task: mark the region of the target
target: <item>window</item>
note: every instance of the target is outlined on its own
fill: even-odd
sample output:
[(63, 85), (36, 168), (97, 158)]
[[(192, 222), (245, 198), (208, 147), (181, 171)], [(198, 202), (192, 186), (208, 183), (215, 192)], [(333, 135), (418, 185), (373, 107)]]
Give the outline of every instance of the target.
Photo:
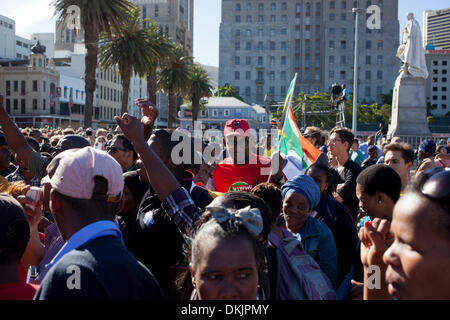
[(236, 42), (235, 43), (235, 50), (240, 50), (240, 42), (238, 41)]
[(264, 57), (260, 56), (258, 58), (258, 65), (263, 65), (263, 58)]
[(445, 69), (443, 69), (442, 72), (442, 74), (447, 74), (447, 70)]
[(276, 95), (275, 94), (275, 87), (271, 86), (269, 88), (269, 94), (272, 96)]
[(308, 1), (308, 3), (306, 3), (306, 12), (309, 13), (311, 12), (311, 5)]
[(446, 100), (447, 96), (445, 95), (443, 95), (442, 98), (442, 100)]
[(316, 56), (315, 59), (315, 66), (316, 68), (320, 68), (320, 56)]
[(38, 81), (37, 80), (33, 80), (32, 85), (33, 83), (33, 91), (36, 91), (34, 92), (38, 91)]
[(258, 18), (258, 22), (264, 22), (264, 16), (263, 15), (259, 15)]
[(286, 80), (286, 71), (281, 71), (281, 78), (280, 76), (281, 80)]
[(334, 36), (335, 34), (335, 28), (331, 28), (329, 29), (330, 35)]
[(21, 94), (26, 94), (26, 81), (22, 80), (21, 83)]
[(258, 43), (258, 50), (261, 50), (259, 51), (263, 50), (263, 43), (264, 42), (260, 41)]
[(432, 88), (433, 92), (437, 92), (438, 91), (438, 87), (434, 87)]
[(298, 3), (296, 5), (296, 13), (300, 13), (301, 11), (301, 5), (302, 4)]
[(252, 6), (251, 3), (248, 3), (247, 6), (247, 11), (251, 11), (252, 10)]
[(32, 104), (33, 110), (37, 110), (38, 108), (38, 103), (37, 99), (32, 99)]
[(13, 108), (14, 110), (18, 110), (18, 99), (14, 99), (13, 102)]
[(237, 56), (235, 58), (235, 65), (240, 65), (240, 58), (241, 57)]
[[(218, 116), (218, 112), (217, 109), (213, 109), (213, 117), (217, 117)], [(237, 86), (236, 91), (238, 91), (237, 87), (238, 88)]]
[(432, 61), (432, 65), (434, 66), (438, 66), (438, 61)]
[[(21, 99), (21, 113), (24, 114), (26, 113), (26, 101), (25, 99)], [(34, 108), (34, 103), (33, 106)]]
[(281, 86), (280, 91), (280, 95), (282, 96), (286, 94), (286, 86)]
[(346, 42), (347, 41), (343, 40), (341, 42), (341, 49), (346, 49)]
[(296, 56), (295, 59), (295, 68), (299, 68), (300, 66), (300, 60), (299, 56)]
[(281, 50), (285, 50), (283, 51), (287, 50), (287, 44), (284, 40), (282, 43), (281, 41)]
[(46, 92), (46, 81), (43, 81), (43, 92)]
[(329, 71), (329, 77), (330, 79), (334, 79), (334, 71)]
[(14, 81), (13, 82), (13, 88), (14, 92), (18, 92), (18, 81), (16, 80)]
[(333, 13), (332, 12), (329, 16), (329, 21), (335, 21), (335, 14)]
[(300, 39), (300, 32), (301, 31), (297, 30), (295, 32), (295, 39)]
[(443, 79), (442, 77), (442, 82), (447, 82), (447, 78), (445, 76)]
[(287, 3), (285, 2), (283, 2), (281, 6), (282, 10), (287, 10)]
[(340, 71), (340, 76), (341, 80), (345, 80), (346, 78), (346, 72), (344, 71)]
[(446, 104), (442, 104), (442, 109), (446, 109), (447, 107), (447, 105)]
[(257, 93), (258, 95), (262, 95), (263, 93), (263, 87), (261, 86), (257, 86)]
[(6, 96), (12, 95), (11, 94), (11, 84), (10, 80), (7, 80), (6, 83)]
[(271, 50), (275, 50), (275, 48), (276, 46), (274, 41), (271, 41), (270, 44), (270, 48)]
[(346, 65), (346, 56), (341, 56), (341, 65)]
[(287, 15), (282, 15), (281, 17), (281, 21), (284, 22), (288, 21), (287, 20)]
[(250, 71), (246, 71), (246, 77), (245, 75), (246, 79), (247, 80), (251, 80), (251, 72)]
[(246, 17), (246, 21), (247, 23), (251, 23), (252, 21), (252, 16), (248, 15)]
[(269, 79), (273, 81), (275, 80), (275, 72), (274, 71), (270, 71), (269, 75)]
[(365, 79), (367, 80), (371, 80), (371, 71), (370, 70), (366, 70), (365, 75)]
[(370, 65), (371, 63), (371, 56), (366, 56), (366, 65)]
[(246, 59), (246, 65), (251, 65), (251, 57), (247, 56)]
[(240, 16), (236, 16), (235, 18), (235, 22), (238, 23), (242, 22), (241, 21), (240, 17), (241, 18)]
[(241, 72), (237, 71), (235, 73), (234, 79), (236, 80), (240, 80), (240, 73)]
[(275, 29), (271, 29), (270, 31), (270, 35), (273, 36), (277, 35), (276, 34), (276, 33)]
[(335, 61), (335, 57), (333, 56), (329, 56), (329, 64), (334, 64)]
[(447, 61), (445, 60), (443, 60), (442, 63), (443, 66), (447, 66)]
[(159, 13), (159, 9), (158, 5), (155, 5), (155, 14), (154, 12), (155, 17), (158, 17)]
[(287, 29), (286, 28), (282, 28), (281, 30), (281, 34), (284, 35), (288, 34), (287, 33)]
[(437, 100), (438, 97), (436, 95), (432, 97), (432, 100)]
[(434, 75), (438, 74), (438, 70), (434, 69), (433, 72), (433, 74), (436, 74)]
[(320, 70), (315, 70), (314, 80), (316, 80), (316, 81), (320, 80)]
[(229, 109), (225, 109), (224, 112), (224, 116), (229, 117), (230, 115), (230, 110)]
[(259, 81), (263, 81), (264, 76), (263, 78), (263, 72), (262, 71), (258, 71), (257, 76), (257, 80)]
[(305, 59), (305, 66), (306, 68), (310, 68), (310, 56), (306, 56)]
[(383, 71), (382, 70), (378, 70), (377, 73), (377, 78), (378, 80), (382, 80), (383, 78)]
[(371, 49), (371, 40), (367, 40), (366, 43), (366, 49)]
[(370, 97), (371, 95), (371, 88), (370, 86), (366, 86), (365, 89), (365, 95), (366, 97)]
[(258, 29), (258, 36), (263, 36), (264, 32), (263, 29)]
[(251, 50), (251, 42), (246, 42), (246, 50)]
[(295, 53), (300, 53), (300, 42), (296, 42), (295, 47)]
[(442, 92), (447, 92), (447, 87), (443, 87), (441, 88)]
[(271, 10), (274, 11), (276, 10), (276, 4), (275, 3), (271, 3)]
[(241, 11), (241, 5), (242, 4), (238, 3), (236, 5), (236, 11)]
[(6, 111), (7, 113), (11, 113), (11, 101), (10, 99), (6, 99)]
[(329, 9), (335, 9), (335, 2), (334, 1), (330, 1), (329, 5)]
[(245, 89), (245, 95), (249, 97), (251, 96), (251, 88), (250, 86), (246, 86)]
[(347, 16), (344, 12), (342, 15), (341, 13), (341, 19), (342, 21), (346, 21), (347, 20)]
[(377, 58), (377, 65), (382, 65), (383, 63), (383, 56), (382, 55), (378, 55)]
[(276, 16), (275, 15), (271, 15), (271, 20), (269, 21), (273, 22), (276, 22)]
[(384, 49), (383, 48), (383, 40), (378, 40), (377, 45), (378, 50)]
[(329, 41), (329, 48), (334, 49), (335, 47), (335, 41), (333, 40), (334, 41)]
[(239, 37), (240, 35), (240, 29), (236, 29), (235, 34), (235, 35)]

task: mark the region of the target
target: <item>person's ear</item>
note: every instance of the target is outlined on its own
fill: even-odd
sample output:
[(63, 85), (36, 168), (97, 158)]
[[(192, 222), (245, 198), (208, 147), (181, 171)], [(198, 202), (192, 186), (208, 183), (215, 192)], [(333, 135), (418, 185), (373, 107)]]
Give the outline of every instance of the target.
[(61, 207), (61, 203), (60, 200), (55, 191), (52, 190), (50, 193), (50, 210), (52, 214), (58, 213)]
[(408, 162), (406, 165), (406, 167), (408, 171), (408, 173), (411, 169), (413, 165), (413, 163), (412, 162)]

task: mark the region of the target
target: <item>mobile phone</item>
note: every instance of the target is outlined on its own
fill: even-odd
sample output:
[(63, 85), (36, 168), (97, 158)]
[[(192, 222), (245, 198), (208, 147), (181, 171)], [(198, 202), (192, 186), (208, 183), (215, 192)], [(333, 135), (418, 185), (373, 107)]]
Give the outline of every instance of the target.
[(29, 191), (26, 193), (26, 197), (34, 201), (34, 202), (38, 202), (42, 197), (43, 193), (41, 188), (37, 187), (31, 187)]

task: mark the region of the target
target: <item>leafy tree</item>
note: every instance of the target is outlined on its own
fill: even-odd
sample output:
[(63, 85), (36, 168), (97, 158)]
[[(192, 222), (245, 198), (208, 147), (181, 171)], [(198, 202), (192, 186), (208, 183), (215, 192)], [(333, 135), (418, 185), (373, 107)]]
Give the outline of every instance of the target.
[(240, 96), (237, 93), (235, 88), (230, 85), (231, 84), (226, 83), (223, 87), (219, 86), (217, 91), (215, 95), (218, 97), (234, 97), (244, 102), (244, 99)]
[(93, 101), (93, 94), (96, 89), (96, 81), (95, 77), (97, 65), (98, 45), (100, 34), (104, 32), (111, 34), (111, 28), (120, 29), (121, 25), (128, 19), (129, 10), (136, 7), (132, 3), (126, 0), (54, 0), (52, 4), (54, 8), (54, 13), (57, 18), (64, 21), (70, 16), (69, 7), (75, 5), (80, 8), (80, 18), (81, 26), (84, 31), (84, 41), (86, 49), (85, 68), (85, 86), (86, 98), (84, 118), (84, 123), (85, 127), (92, 127)]
[(198, 113), (200, 109), (200, 102), (202, 98), (206, 97), (210, 97), (212, 94), (212, 88), (213, 88), (210, 84), (210, 79), (208, 73), (198, 64), (193, 64), (190, 68), (189, 80), (187, 92), (186, 92), (188, 97), (191, 102), (192, 108), (192, 128), (194, 128), (194, 123), (198, 117)]

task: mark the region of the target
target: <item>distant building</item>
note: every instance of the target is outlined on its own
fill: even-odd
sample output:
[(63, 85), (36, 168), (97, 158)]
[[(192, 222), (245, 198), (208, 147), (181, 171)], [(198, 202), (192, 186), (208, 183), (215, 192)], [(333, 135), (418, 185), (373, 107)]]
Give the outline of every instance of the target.
[(21, 60), (28, 60), (31, 52), (30, 50), (33, 42), (28, 39), (21, 37), (16, 35), (16, 59)]
[(450, 8), (445, 9), (436, 11), (430, 10), (424, 11), (423, 16), (423, 45), (433, 44), (437, 49), (450, 49)]
[(359, 49), (359, 100), (374, 101), (380, 100), (381, 94), (387, 93), (393, 88), (400, 64), (395, 56), (399, 41), (398, 0), (358, 1), (343, 0), (335, 1), (305, 1), (293, 0), (267, 2), (252, 0), (243, 2), (239, 0), (222, 0), (222, 19), (220, 27), (219, 73), (219, 86), (230, 83), (247, 102), (263, 104), (265, 95), (269, 94), (269, 100), (283, 101), (295, 73), (299, 73), (295, 93), (330, 92), (332, 83), (347, 84), (347, 88), (352, 92), (353, 82), (355, 16), (351, 9), (355, 7), (367, 8), (373, 4), (381, 7), (381, 30), (371, 30), (366, 27), (366, 13), (360, 21)]
[(45, 46), (46, 48), (46, 54), (48, 58), (54, 58), (55, 44), (55, 33), (35, 33), (31, 34), (30, 39), (32, 43), (37, 43), (35, 42), (40, 41), (41, 45)]
[(15, 26), (15, 21), (7, 17), (0, 15), (0, 60), (16, 59)]
[(20, 127), (52, 125), (55, 126), (67, 126), (70, 122), (70, 115), (60, 109), (59, 100), (59, 73), (54, 68), (53, 62), (45, 56), (43, 50), (36, 50), (36, 52), (30, 54), (30, 61), (28, 65), (23, 65), (8, 67), (0, 67), (0, 90), (4, 95), (4, 105), (6, 110), (11, 117)]
[(212, 90), (214, 94), (217, 91), (218, 87), (219, 71), (218, 67), (205, 65), (201, 65), (203, 69), (207, 72), (210, 79), (210, 83), (213, 88)]
[(426, 50), (426, 57), (427, 67), (430, 74), (426, 82), (426, 96), (429, 103), (435, 108), (431, 113), (435, 116), (444, 116), (450, 112), (450, 88), (449, 84), (450, 64), (450, 50)]
[[(218, 129), (223, 130), (225, 123), (229, 120), (237, 118), (249, 120), (250, 128), (257, 130), (263, 128), (268, 128), (265, 109), (258, 105), (250, 105), (239, 100), (233, 97), (212, 97), (207, 99), (206, 110), (199, 112), (198, 121), (201, 121), (204, 129)], [(187, 109), (187, 104), (182, 104), (180, 112), (180, 127), (188, 129), (192, 129), (192, 112)]]

